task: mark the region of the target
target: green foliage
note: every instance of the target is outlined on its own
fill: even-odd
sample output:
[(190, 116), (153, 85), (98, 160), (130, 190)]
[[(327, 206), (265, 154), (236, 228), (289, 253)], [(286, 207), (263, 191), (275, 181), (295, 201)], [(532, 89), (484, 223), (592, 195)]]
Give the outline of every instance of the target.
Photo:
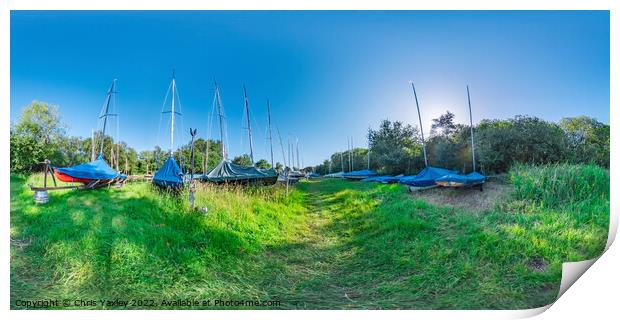
[(282, 171), (284, 168), (283, 164), (279, 162), (276, 162), (275, 167), (276, 171), (278, 172), (282, 172)]
[(57, 106), (51, 106), (43, 102), (34, 101), (24, 108), (17, 123), (13, 124), (10, 131), (10, 168), (12, 172), (27, 172), (35, 169), (41, 167), (40, 163), (46, 159), (57, 160), (59, 147), (64, 136), (64, 128), (60, 121), (60, 117)]
[(602, 123), (592, 118), (583, 116), (572, 118), (563, 118), (560, 122), (560, 126), (564, 131), (566, 135), (568, 147), (570, 151), (567, 158), (571, 163), (592, 163), (609, 168), (610, 136), (610, 126)]
[(244, 154), (234, 158), (232, 161), (233, 163), (241, 166), (250, 167), (253, 165), (252, 161), (249, 155), (248, 154)]
[(270, 163), (268, 161), (264, 159), (260, 159), (257, 163), (256, 161), (256, 167), (260, 169), (270, 169), (271, 167)]
[[(194, 143), (194, 172), (200, 172), (207, 173), (222, 161), (222, 153), (220, 141), (210, 140), (212, 139), (205, 140), (199, 137)], [(189, 143), (181, 147), (175, 153), (175, 158), (179, 159), (183, 159), (183, 163), (184, 171), (189, 172), (191, 150), (191, 146)], [(208, 164), (207, 161), (207, 144), (208, 146)]]
[(398, 121), (392, 122), (385, 120), (381, 122), (378, 130), (369, 129), (369, 135), (371, 155), (371, 167), (376, 169), (386, 174), (392, 174), (409, 173), (420, 167), (421, 147), (418, 138), (418, 129), (410, 125), (406, 125)]
[(534, 117), (518, 116), (508, 120), (483, 120), (475, 130), (476, 142), (476, 154), (482, 168), (488, 172), (507, 172), (512, 165), (517, 163), (538, 164), (565, 162), (567, 155), (567, 145), (563, 130), (557, 125)]

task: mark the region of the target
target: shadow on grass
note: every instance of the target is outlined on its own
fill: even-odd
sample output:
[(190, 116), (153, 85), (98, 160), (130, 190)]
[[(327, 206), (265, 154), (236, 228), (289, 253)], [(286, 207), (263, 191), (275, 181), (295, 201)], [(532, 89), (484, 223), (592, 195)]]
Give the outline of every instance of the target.
[[(33, 206), (32, 193), (21, 188), (25, 180), (21, 178), (11, 178), (11, 233), (12, 243), (24, 243), (24, 246), (11, 245), (11, 308), (16, 308), (14, 301), (18, 299), (113, 299), (120, 297), (154, 299), (175, 298), (181, 295), (200, 294), (191, 291), (192, 283), (214, 281), (219, 272), (221, 279), (226, 277), (227, 272), (237, 269), (234, 262), (240, 255), (245, 243), (239, 236), (229, 231), (205, 224), (202, 214), (181, 210), (181, 200), (126, 196), (125, 190), (107, 189), (50, 193), (50, 202), (43, 206)], [(160, 194), (164, 198), (169, 196)]]

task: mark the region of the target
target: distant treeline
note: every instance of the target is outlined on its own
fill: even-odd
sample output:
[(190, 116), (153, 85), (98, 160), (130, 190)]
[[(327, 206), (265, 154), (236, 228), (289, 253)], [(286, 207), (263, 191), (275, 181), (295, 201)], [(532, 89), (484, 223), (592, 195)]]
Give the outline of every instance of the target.
[[(506, 120), (484, 120), (474, 127), (476, 169), (487, 174), (507, 172), (513, 164), (590, 163), (609, 168), (610, 144), (610, 126), (585, 116), (563, 119), (558, 123), (549, 122), (536, 117), (524, 116), (517, 116)], [(383, 120), (378, 129), (369, 129), (368, 136), (370, 148), (370, 168), (385, 174), (411, 174), (419, 172), (424, 166), (421, 141), (418, 128), (398, 121)], [(428, 165), (453, 169), (470, 173), (472, 166), (470, 126), (454, 123), (454, 114), (448, 112), (433, 120), (431, 132), (426, 142)], [(350, 170), (348, 151), (334, 153), (320, 165), (315, 167), (315, 171), (320, 174)], [(367, 169), (367, 149), (355, 147), (350, 154), (354, 170)]]
[[(95, 146), (93, 150), (92, 137), (75, 137), (66, 135), (66, 127), (61, 121), (58, 106), (51, 106), (43, 102), (34, 101), (29, 106), (25, 107), (16, 123), (12, 123), (10, 131), (10, 172), (24, 173), (43, 170), (43, 160), (49, 159), (53, 165), (59, 167), (70, 166), (91, 161), (93, 153), (97, 155), (101, 152), (105, 160), (112, 166), (122, 172), (134, 174), (154, 173), (169, 156), (168, 151), (156, 147), (152, 150), (138, 152), (123, 141), (116, 141), (109, 135), (102, 137), (101, 132), (95, 132)], [(207, 141), (201, 138), (195, 141), (194, 172), (201, 173), (216, 166), (222, 159), (220, 141), (209, 140), (208, 162), (206, 153)], [(189, 172), (190, 162), (190, 144), (183, 146), (174, 152), (175, 158), (179, 160), (185, 171)], [(233, 158), (233, 162), (244, 165), (251, 165), (250, 157), (244, 154)], [(266, 160), (261, 159), (256, 162), (257, 167), (266, 168), (272, 167)], [(100, 147), (103, 139), (103, 149)]]
[[(590, 163), (609, 168), (610, 126), (588, 117), (564, 118), (558, 124), (530, 116), (517, 116), (506, 120), (484, 120), (474, 127), (476, 159), (477, 170), (488, 174), (506, 172), (514, 163), (535, 164), (560, 163)], [(48, 159), (56, 166), (70, 166), (90, 161), (93, 153), (91, 138), (72, 137), (66, 134), (66, 126), (61, 123), (58, 107), (35, 101), (24, 109), (18, 121), (10, 126), (10, 172), (29, 172), (42, 170), (42, 160)], [(370, 168), (385, 174), (414, 174), (424, 167), (421, 142), (418, 127), (397, 121), (383, 120), (377, 129), (369, 129), (368, 136), (370, 148)], [(454, 115), (448, 112), (433, 120), (430, 136), (425, 140), (429, 165), (469, 172), (472, 168), (470, 126), (454, 123)], [(121, 141), (115, 141), (108, 135), (103, 140), (103, 157), (114, 167), (123, 172), (134, 174), (152, 173), (168, 158), (168, 152), (156, 146), (154, 150), (138, 152)], [(367, 169), (368, 149), (355, 147), (350, 154), (346, 151), (334, 153), (319, 166), (305, 168), (321, 174), (333, 172)], [(221, 162), (221, 145), (219, 141), (201, 139), (195, 141), (194, 172), (206, 172)], [(175, 151), (175, 155), (185, 170), (189, 172), (190, 146), (186, 145)], [(244, 154), (233, 158), (233, 162), (243, 165), (251, 165), (250, 156)], [(94, 153), (99, 155), (102, 139), (101, 133), (96, 133)], [(260, 159), (255, 164), (262, 168), (272, 167), (266, 159)], [(282, 169), (282, 164), (276, 163), (276, 169)], [(207, 143), (209, 151), (206, 159)]]

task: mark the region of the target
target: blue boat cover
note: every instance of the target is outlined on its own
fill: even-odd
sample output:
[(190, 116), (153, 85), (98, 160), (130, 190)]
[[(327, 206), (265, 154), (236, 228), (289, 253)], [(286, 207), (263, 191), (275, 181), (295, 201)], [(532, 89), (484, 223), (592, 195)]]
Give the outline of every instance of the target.
[(344, 173), (344, 172), (340, 171), (342, 172), (338, 172), (325, 175), (324, 177), (331, 178), (342, 178)]
[(113, 179), (121, 175), (111, 167), (108, 164), (104, 159), (102, 155), (99, 155), (97, 159), (91, 162), (85, 163), (71, 167), (61, 168), (54, 168), (59, 172), (75, 178), (85, 179), (102, 180), (108, 180)]
[(171, 187), (176, 188), (182, 186), (183, 182), (183, 174), (179, 166), (175, 160), (174, 157), (170, 156), (163, 165), (160, 170), (156, 172), (153, 178), (153, 183), (159, 186), (164, 187)]
[(358, 171), (353, 171), (346, 173), (342, 174), (344, 178), (357, 178), (357, 179), (370, 177), (372, 176), (376, 176), (377, 172), (373, 170), (356, 170)]
[(274, 169), (258, 169), (254, 167), (246, 167), (235, 164), (227, 160), (221, 162), (207, 174), (202, 176), (202, 180), (213, 182), (223, 182), (246, 181), (253, 181), (267, 179), (273, 179), (277, 177), (277, 174)]
[(479, 184), (485, 182), (486, 177), (477, 172), (473, 172), (466, 175), (450, 174), (437, 178), (436, 181), (448, 182), (452, 182), (465, 185), (470, 185)]
[(440, 168), (433, 167), (427, 166), (429, 167), (424, 168), (421, 172), (414, 176), (409, 176), (403, 177), (399, 179), (399, 183), (411, 186), (418, 187), (429, 187), (435, 185), (435, 179), (444, 176), (458, 173), (457, 171)]
[(388, 178), (392, 176), (386, 175), (382, 176), (373, 176), (360, 180), (362, 182), (381, 182), (381, 179)]

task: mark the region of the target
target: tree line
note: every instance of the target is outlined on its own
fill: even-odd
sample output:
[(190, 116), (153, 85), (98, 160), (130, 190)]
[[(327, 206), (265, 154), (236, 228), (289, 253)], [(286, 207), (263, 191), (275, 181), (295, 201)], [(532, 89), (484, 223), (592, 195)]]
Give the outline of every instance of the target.
[[(590, 163), (609, 168), (610, 157), (610, 126), (586, 116), (564, 118), (558, 123), (551, 122), (535, 117), (519, 115), (513, 118), (502, 120), (492, 120), (486, 119), (474, 126), (475, 153), (476, 170), (488, 174), (507, 172), (512, 165), (517, 163), (532, 164), (563, 163)], [(383, 120), (377, 129), (370, 128), (368, 132), (370, 155), (370, 168), (384, 174), (415, 174), (425, 167), (421, 141), (418, 127), (397, 121)], [(472, 160), (470, 126), (454, 123), (454, 113), (448, 111), (432, 121), (430, 136), (425, 141), (427, 153), (428, 165), (468, 172), (473, 171)], [(336, 152), (313, 169), (320, 174), (364, 169), (368, 167), (368, 149), (356, 148), (349, 152)]]
[[(556, 123), (529, 116), (517, 116), (504, 120), (483, 120), (474, 127), (476, 163), (476, 169), (486, 174), (506, 172), (515, 163), (537, 164), (554, 163), (590, 163), (609, 168), (610, 129), (608, 125), (586, 116), (566, 118)], [(63, 167), (91, 161), (93, 155), (100, 152), (112, 167), (129, 174), (152, 174), (169, 157), (168, 152), (157, 146), (152, 150), (138, 152), (124, 142), (115, 140), (109, 136), (103, 137), (100, 132), (95, 133), (96, 147), (90, 138), (73, 137), (66, 134), (66, 127), (61, 121), (58, 106), (51, 106), (43, 102), (34, 101), (24, 109), (17, 122), (10, 125), (10, 171), (23, 173), (43, 170), (41, 162), (48, 158), (55, 166)], [(364, 169), (368, 168), (368, 153), (370, 149), (370, 168), (385, 174), (415, 174), (425, 167), (419, 127), (398, 121), (382, 120), (377, 129), (369, 128), (368, 134), (369, 148), (354, 148), (350, 151), (335, 152), (321, 164), (305, 169), (321, 174)], [(472, 170), (470, 126), (454, 123), (454, 114), (448, 111), (432, 121), (430, 136), (425, 141), (429, 165), (468, 172)], [(198, 138), (194, 145), (194, 173), (208, 172), (222, 160), (221, 141)], [(191, 147), (188, 143), (175, 151), (174, 155), (186, 172), (189, 172)], [(233, 158), (231, 162), (246, 166), (253, 165), (249, 155), (243, 154)], [(270, 168), (271, 164), (266, 159), (259, 159), (254, 165), (260, 168)], [(282, 163), (275, 163), (276, 170), (283, 170)]]
[[(57, 106), (49, 105), (44, 102), (34, 101), (29, 105), (25, 107), (16, 123), (11, 123), (10, 134), (10, 171), (16, 173), (23, 173), (41, 171), (44, 165), (42, 161), (49, 159), (54, 166), (61, 167), (71, 166), (91, 161), (94, 156), (101, 154), (110, 165), (121, 172), (129, 174), (151, 174), (158, 169), (169, 156), (169, 152), (157, 146), (153, 149), (139, 152), (122, 141), (116, 141), (109, 135), (103, 136), (101, 132), (94, 132), (94, 146), (92, 137), (77, 137), (66, 135), (67, 126), (61, 122), (61, 117)], [(221, 142), (217, 140), (198, 138), (194, 143), (194, 173), (206, 173), (222, 161)], [(182, 146), (174, 152), (174, 156), (186, 173), (190, 170), (191, 148), (190, 143)], [(252, 164), (249, 155), (243, 154), (232, 159), (233, 163), (248, 166)], [(270, 163), (266, 159), (261, 159), (254, 164), (260, 168), (271, 168)], [(277, 162), (276, 167), (282, 168), (281, 164)]]

